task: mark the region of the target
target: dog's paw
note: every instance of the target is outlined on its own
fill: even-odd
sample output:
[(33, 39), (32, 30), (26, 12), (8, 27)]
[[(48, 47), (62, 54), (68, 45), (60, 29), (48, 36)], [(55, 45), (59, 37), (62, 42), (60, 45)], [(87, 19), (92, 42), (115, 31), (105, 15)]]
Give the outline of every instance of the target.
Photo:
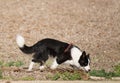
[(44, 70), (45, 68), (45, 66), (40, 66), (39, 68), (40, 70)]
[(51, 66), (50, 69), (54, 70), (58, 67), (55, 66)]
[(32, 70), (28, 70), (30, 69), (26, 70), (28, 72), (32, 72)]
[(55, 58), (55, 60), (51, 66), (50, 69), (55, 70), (58, 66), (59, 65), (56, 60)]

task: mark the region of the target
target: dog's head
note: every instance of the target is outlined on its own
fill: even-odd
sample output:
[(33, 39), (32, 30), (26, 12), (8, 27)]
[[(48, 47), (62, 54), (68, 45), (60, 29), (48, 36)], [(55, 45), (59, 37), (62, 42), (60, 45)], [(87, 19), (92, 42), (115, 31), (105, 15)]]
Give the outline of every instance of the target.
[(78, 47), (73, 47), (71, 50), (71, 54), (73, 62), (74, 67), (77, 67), (75, 68), (86, 70), (84, 71), (89, 72), (90, 70), (90, 58), (88, 53), (87, 55), (85, 51), (82, 52)]
[(82, 66), (82, 70), (83, 69), (87, 72), (91, 71), (90, 70), (90, 58), (88, 53), (87, 55), (85, 51), (83, 51), (81, 56), (80, 57), (78, 62), (79, 62), (81, 68)]

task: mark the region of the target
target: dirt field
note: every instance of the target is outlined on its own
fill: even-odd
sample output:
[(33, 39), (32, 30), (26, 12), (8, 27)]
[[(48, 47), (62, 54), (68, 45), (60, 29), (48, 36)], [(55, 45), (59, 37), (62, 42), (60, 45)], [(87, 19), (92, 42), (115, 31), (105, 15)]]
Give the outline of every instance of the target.
[(23, 35), (25, 38), (27, 46), (28, 45), (32, 45), (39, 40), (46, 37), (53, 38), (77, 45), (79, 46), (81, 50), (84, 50), (91, 55), (91, 69), (104, 69), (107, 71), (111, 71), (113, 66), (119, 63), (120, 63), (120, 0), (0, 0), (0, 61), (8, 62), (13, 61), (23, 61), (24, 65), (24, 66), (28, 66), (30, 61), (31, 57), (24, 54), (19, 50), (17, 45), (15, 41), (16, 35), (19, 34)]

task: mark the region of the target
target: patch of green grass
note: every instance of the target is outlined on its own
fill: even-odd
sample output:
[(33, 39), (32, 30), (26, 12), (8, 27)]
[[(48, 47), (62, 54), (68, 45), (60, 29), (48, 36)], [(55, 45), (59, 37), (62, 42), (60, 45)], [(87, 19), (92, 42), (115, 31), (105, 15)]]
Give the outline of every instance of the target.
[(115, 66), (114, 67), (114, 71), (112, 72), (107, 72), (103, 69), (99, 70), (92, 70), (90, 73), (91, 76), (104, 77), (107, 79), (111, 79), (113, 77), (120, 77), (120, 64)]
[(11, 80), (14, 79), (10, 76), (4, 76), (3, 79), (6, 80)]
[(114, 67), (114, 72), (116, 76), (120, 77), (120, 64), (119, 64), (115, 66)]
[(23, 62), (19, 61), (18, 61), (14, 63), (14, 66), (19, 67), (23, 65)]
[(72, 73), (68, 72), (63, 72), (65, 73), (57, 73), (53, 76), (52, 77), (48, 76), (52, 79), (50, 80), (81, 80), (81, 78), (80, 74), (76, 72)]
[(14, 63), (16, 62), (11, 61), (11, 62), (6, 63), (3, 65), (9, 67), (14, 66)]
[(96, 76), (101, 77), (105, 77), (105, 70), (92, 70), (90, 73), (91, 76)]
[(108, 72), (108, 73), (103, 69), (101, 70), (92, 70), (90, 73), (91, 76), (104, 77), (108, 79), (109, 79), (113, 76), (113, 72)]
[(0, 61), (0, 67), (3, 66), (4, 62), (2, 61)]
[(9, 67), (14, 66), (19, 67), (23, 65), (23, 62), (19, 61), (13, 62), (15, 61), (11, 61), (6, 63), (1, 63), (1, 66), (5, 66)]
[(2, 72), (1, 67), (9, 67), (14, 66), (19, 67), (23, 65), (23, 62), (19, 61), (14, 62), (14, 61), (7, 62), (5, 63), (4, 61), (0, 61), (0, 79), (13, 79), (10, 77), (3, 77), (3, 76)]
[(28, 77), (23, 77), (19, 80), (30, 81), (35, 80), (35, 78), (31, 76), (26, 76)]
[(0, 79), (3, 79), (2, 70), (0, 70)]

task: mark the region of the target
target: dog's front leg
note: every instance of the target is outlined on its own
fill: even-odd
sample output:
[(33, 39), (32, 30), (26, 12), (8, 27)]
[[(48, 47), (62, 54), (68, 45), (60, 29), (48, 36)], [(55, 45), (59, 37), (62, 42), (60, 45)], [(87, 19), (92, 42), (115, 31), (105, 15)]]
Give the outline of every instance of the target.
[(54, 62), (52, 64), (50, 68), (53, 70), (56, 69), (59, 64), (58, 64), (56, 59), (54, 59)]
[(29, 66), (28, 71), (32, 71), (32, 70), (34, 63), (32, 60)]

